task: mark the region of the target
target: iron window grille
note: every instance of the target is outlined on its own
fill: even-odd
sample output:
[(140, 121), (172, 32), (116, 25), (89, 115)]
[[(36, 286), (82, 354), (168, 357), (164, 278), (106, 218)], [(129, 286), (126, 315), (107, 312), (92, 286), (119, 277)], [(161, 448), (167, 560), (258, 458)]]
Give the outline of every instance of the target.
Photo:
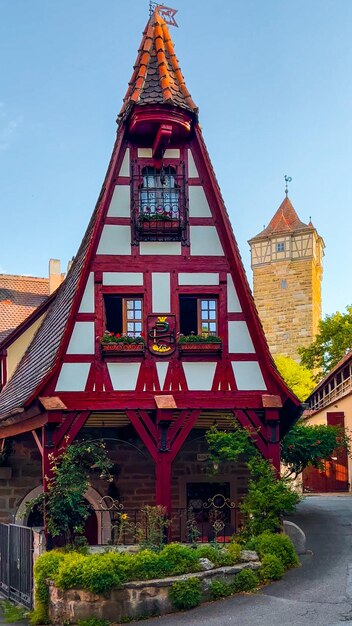
[(149, 165), (144, 167), (136, 165), (132, 168), (132, 215), (134, 230), (134, 243), (141, 241), (181, 241), (186, 244), (186, 231), (187, 219), (184, 163), (178, 168), (170, 165), (157, 168)]

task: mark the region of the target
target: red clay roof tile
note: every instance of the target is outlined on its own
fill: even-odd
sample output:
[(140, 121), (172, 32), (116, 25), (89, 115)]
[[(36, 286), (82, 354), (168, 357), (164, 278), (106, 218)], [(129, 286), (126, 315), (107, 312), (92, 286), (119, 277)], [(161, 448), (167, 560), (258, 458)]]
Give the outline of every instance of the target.
[(267, 237), (276, 234), (292, 233), (297, 231), (310, 229), (314, 228), (311, 224), (307, 225), (300, 220), (291, 202), (288, 197), (285, 197), (275, 214), (266, 228), (265, 228), (254, 237), (250, 239), (250, 243), (258, 238)]
[(46, 298), (49, 294), (49, 279), (28, 276), (0, 274), (0, 342), (15, 328), (27, 318)]

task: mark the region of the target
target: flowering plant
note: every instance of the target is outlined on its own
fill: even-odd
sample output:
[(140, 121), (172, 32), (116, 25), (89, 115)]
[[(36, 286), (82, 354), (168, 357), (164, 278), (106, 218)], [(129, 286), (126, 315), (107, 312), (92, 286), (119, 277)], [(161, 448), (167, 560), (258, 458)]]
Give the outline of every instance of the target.
[(142, 335), (134, 337), (133, 336), (125, 335), (119, 333), (115, 334), (110, 332), (107, 330), (101, 338), (101, 343), (104, 344), (113, 343), (136, 344), (145, 344), (145, 341)]
[(163, 221), (170, 221), (175, 218), (173, 218), (170, 211), (168, 211), (161, 209), (162, 210), (158, 210), (155, 212), (145, 212), (140, 215), (140, 221), (142, 222)]
[(189, 335), (181, 335), (179, 338), (179, 343), (222, 343), (222, 341), (221, 337), (215, 335), (205, 334), (198, 335), (196, 334), (191, 334)]

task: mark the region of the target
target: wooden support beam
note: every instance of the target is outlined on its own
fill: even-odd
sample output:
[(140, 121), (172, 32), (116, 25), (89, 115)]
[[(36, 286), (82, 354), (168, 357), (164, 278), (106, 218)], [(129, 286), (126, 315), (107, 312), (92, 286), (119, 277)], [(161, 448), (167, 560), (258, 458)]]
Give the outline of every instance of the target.
[(157, 159), (161, 158), (165, 150), (171, 139), (172, 133), (172, 126), (165, 124), (161, 124), (158, 131), (154, 142), (153, 149), (153, 159)]
[(43, 455), (43, 448), (42, 443), (39, 438), (35, 430), (32, 430), (31, 432), (34, 439), (36, 443), (38, 448), (41, 455), (42, 457)]

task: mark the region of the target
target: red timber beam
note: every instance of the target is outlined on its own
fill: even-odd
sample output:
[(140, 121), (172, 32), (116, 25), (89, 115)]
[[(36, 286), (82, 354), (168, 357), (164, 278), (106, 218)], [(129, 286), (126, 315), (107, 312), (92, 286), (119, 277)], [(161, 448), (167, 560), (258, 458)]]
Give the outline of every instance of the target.
[(132, 424), (151, 455), (155, 463), (156, 491), (156, 504), (164, 506), (169, 514), (171, 513), (171, 473), (172, 463), (192, 429), (200, 413), (200, 409), (186, 410), (181, 410), (177, 418), (174, 419), (173, 411), (165, 409), (166, 410), (158, 410), (156, 424), (153, 423), (146, 411), (138, 410), (129, 410), (126, 412)]
[(279, 409), (264, 409), (264, 423), (259, 417), (257, 413), (253, 410), (238, 410), (234, 411), (234, 415), (243, 428), (247, 429), (255, 445), (264, 458), (271, 461), (275, 469), (278, 476), (280, 475), (280, 449), (279, 426)]
[(78, 413), (69, 413), (65, 415), (60, 411), (51, 411), (47, 418), (46, 423), (42, 425), (40, 429), (32, 430), (32, 434), (42, 458), (42, 478), (44, 491), (47, 491), (49, 481), (52, 477), (52, 465), (54, 460), (60, 456), (73, 441), (85, 423), (89, 416), (90, 412), (86, 411)]

